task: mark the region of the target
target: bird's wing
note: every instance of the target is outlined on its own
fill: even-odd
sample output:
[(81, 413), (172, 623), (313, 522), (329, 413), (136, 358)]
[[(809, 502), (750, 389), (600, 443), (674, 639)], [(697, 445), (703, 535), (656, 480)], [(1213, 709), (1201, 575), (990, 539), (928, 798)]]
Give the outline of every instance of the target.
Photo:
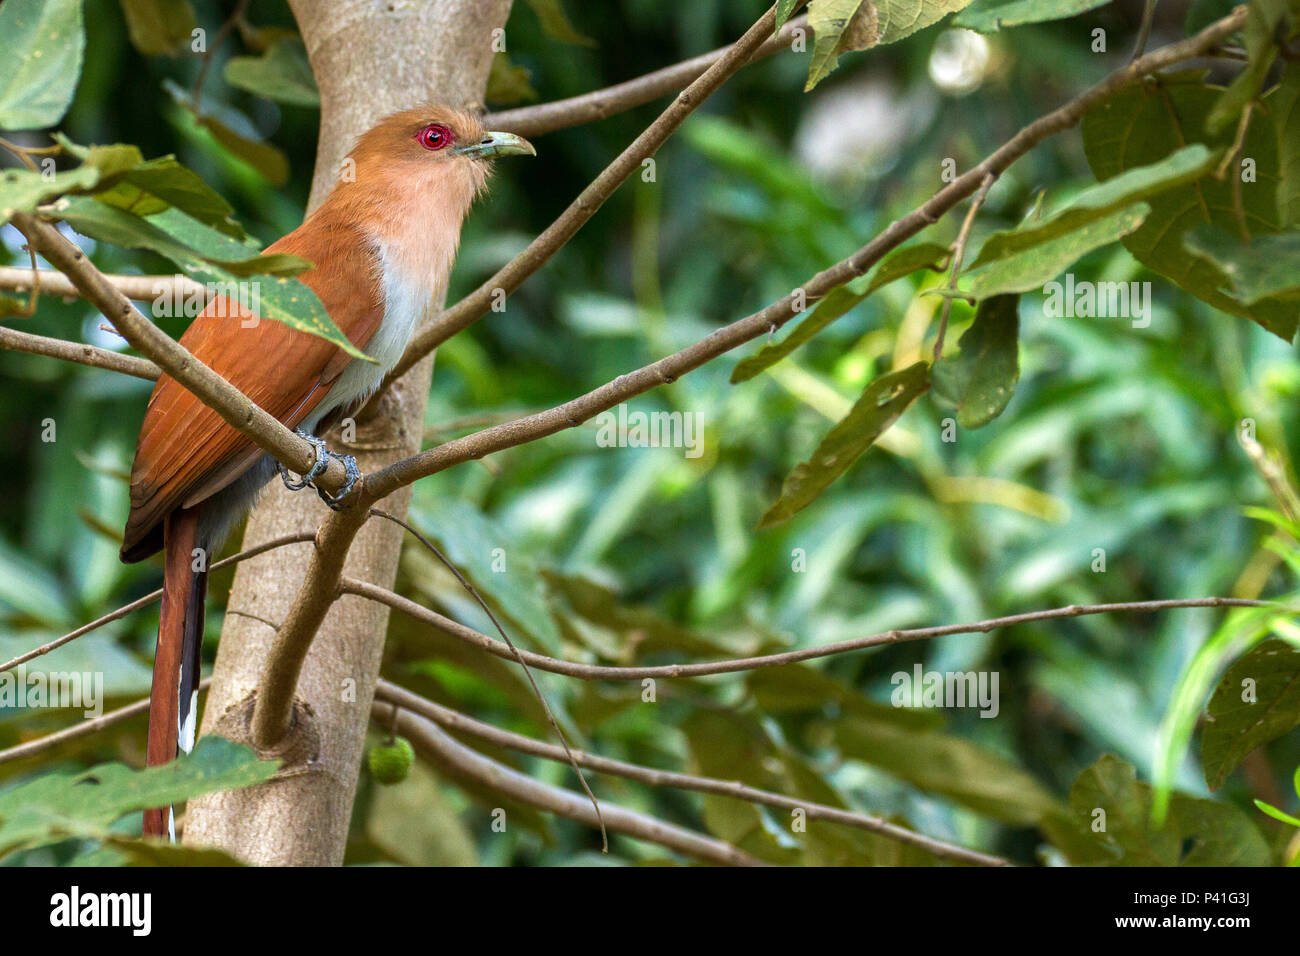
[[(122, 548), (123, 560), (140, 560), (157, 551), (156, 530), (174, 508), (194, 505), (233, 482), (262, 455), (261, 450), (171, 377), (162, 376), (154, 388), (140, 432), (131, 477), (131, 505)], [(197, 317), (180, 340), (197, 359), (210, 367), (264, 410), (293, 428), (317, 406), (347, 363), (347, 354), (322, 338), (294, 330), (281, 322), (257, 318), (237, 303), (218, 297)], [(266, 250), (300, 255), (322, 265), (299, 277), (315, 291), (336, 324), (354, 344), (363, 349), (382, 321), (383, 305), (363, 241), (354, 236), (334, 236), (317, 224), (317, 229), (300, 228)]]

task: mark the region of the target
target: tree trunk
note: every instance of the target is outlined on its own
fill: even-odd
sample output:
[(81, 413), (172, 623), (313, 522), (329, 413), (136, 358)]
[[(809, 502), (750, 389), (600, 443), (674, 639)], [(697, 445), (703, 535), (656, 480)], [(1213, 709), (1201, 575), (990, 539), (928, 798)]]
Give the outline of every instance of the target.
[[(378, 604), (347, 596), (336, 602), (316, 636), (297, 688), (308, 733), (292, 735), (294, 752), (270, 755), (287, 759), (285, 772), (262, 786), (190, 800), (184, 836), (186, 843), (219, 847), (248, 862), (266, 865), (337, 865), (342, 862), (373, 693), (381, 660), (389, 610)], [(492, 57), (492, 32), (505, 24), (511, 0), (291, 0), (321, 93), (322, 119), (311, 201), (313, 209), (329, 193), (343, 158), (358, 135), (387, 113), (434, 99), (469, 108), (480, 107)], [(222, 716), (234, 711), (256, 689), (277, 623), (283, 620), (302, 581), (310, 544), (276, 550), (240, 565), (235, 577), (202, 724), (204, 733), (219, 731)], [(357, 423), (355, 441), (344, 444), (337, 432), (329, 436), (330, 445), (354, 453), (365, 473), (418, 451), (433, 365), (429, 357), (396, 383), (374, 417)], [(249, 518), (243, 543), (246, 548), (288, 532), (314, 530), (327, 512), (311, 491), (289, 493), (276, 480)], [(346, 574), (387, 588), (394, 585), (402, 531), (388, 521), (370, 521), (360, 532), (348, 558)], [(409, 503), (409, 488), (382, 502), (381, 507), (403, 515)]]

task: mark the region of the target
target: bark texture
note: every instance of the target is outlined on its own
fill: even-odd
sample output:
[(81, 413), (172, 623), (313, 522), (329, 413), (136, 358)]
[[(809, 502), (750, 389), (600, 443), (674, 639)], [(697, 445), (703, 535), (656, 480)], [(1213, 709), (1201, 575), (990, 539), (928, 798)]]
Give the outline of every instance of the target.
[[(299, 725), (284, 746), (285, 772), (257, 788), (211, 795), (189, 802), (184, 842), (219, 847), (251, 863), (267, 865), (338, 865), (342, 860), (388, 617), (388, 608), (350, 596), (337, 601), (318, 632), (298, 685)], [(491, 34), (505, 23), (511, 0), (291, 0), (321, 93), (323, 115), (310, 206), (320, 204), (336, 179), (341, 162), (358, 135), (387, 113), (434, 99), (469, 108), (480, 108), (493, 53)], [(204, 733), (236, 727), (257, 684), (278, 623), (284, 619), (301, 584), (312, 543), (276, 551), (240, 564), (234, 582), (202, 725)], [(432, 371), (431, 358), (418, 364), (394, 386), (371, 418), (357, 423), (355, 440), (346, 444), (337, 433), (329, 436), (330, 445), (355, 454), (364, 473), (418, 452)], [(250, 516), (242, 546), (246, 548), (287, 533), (314, 530), (327, 512), (312, 492), (288, 493), (277, 479)], [(345, 574), (385, 587), (394, 585), (402, 531), (390, 522), (373, 520), (362, 529), (350, 553)], [(410, 500), (406, 489), (378, 506), (403, 515)]]

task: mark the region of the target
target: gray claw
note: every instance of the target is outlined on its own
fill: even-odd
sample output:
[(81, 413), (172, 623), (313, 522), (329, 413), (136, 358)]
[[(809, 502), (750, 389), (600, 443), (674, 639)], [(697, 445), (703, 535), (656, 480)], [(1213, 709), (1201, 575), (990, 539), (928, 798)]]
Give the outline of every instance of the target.
[(328, 454), (342, 462), (346, 472), (346, 481), (336, 495), (331, 496), (319, 487), (316, 489), (321, 499), (327, 506), (336, 511), (344, 510), (343, 502), (351, 493), (360, 477), (359, 469), (355, 457), (328, 452)]
[(327, 470), (331, 455), (326, 445), (325, 441), (300, 429), (296, 429), (295, 433), (315, 447), (315, 461), (309, 470), (297, 482), (290, 480), (289, 471), (283, 463), (277, 463), (284, 485), (290, 490), (300, 490), (306, 487)]

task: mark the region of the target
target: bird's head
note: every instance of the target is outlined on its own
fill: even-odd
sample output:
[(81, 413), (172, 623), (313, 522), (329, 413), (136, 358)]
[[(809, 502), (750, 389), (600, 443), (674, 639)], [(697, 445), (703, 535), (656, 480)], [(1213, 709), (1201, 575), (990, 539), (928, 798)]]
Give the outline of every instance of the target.
[(459, 187), (468, 191), (470, 199), (486, 182), (493, 158), (510, 155), (537, 155), (528, 141), (512, 133), (485, 130), (479, 119), (471, 113), (445, 106), (433, 104), (392, 114), (380, 121), (362, 136), (351, 154), (357, 181), (391, 184), (394, 179), (411, 186), (436, 185), (443, 189)]

